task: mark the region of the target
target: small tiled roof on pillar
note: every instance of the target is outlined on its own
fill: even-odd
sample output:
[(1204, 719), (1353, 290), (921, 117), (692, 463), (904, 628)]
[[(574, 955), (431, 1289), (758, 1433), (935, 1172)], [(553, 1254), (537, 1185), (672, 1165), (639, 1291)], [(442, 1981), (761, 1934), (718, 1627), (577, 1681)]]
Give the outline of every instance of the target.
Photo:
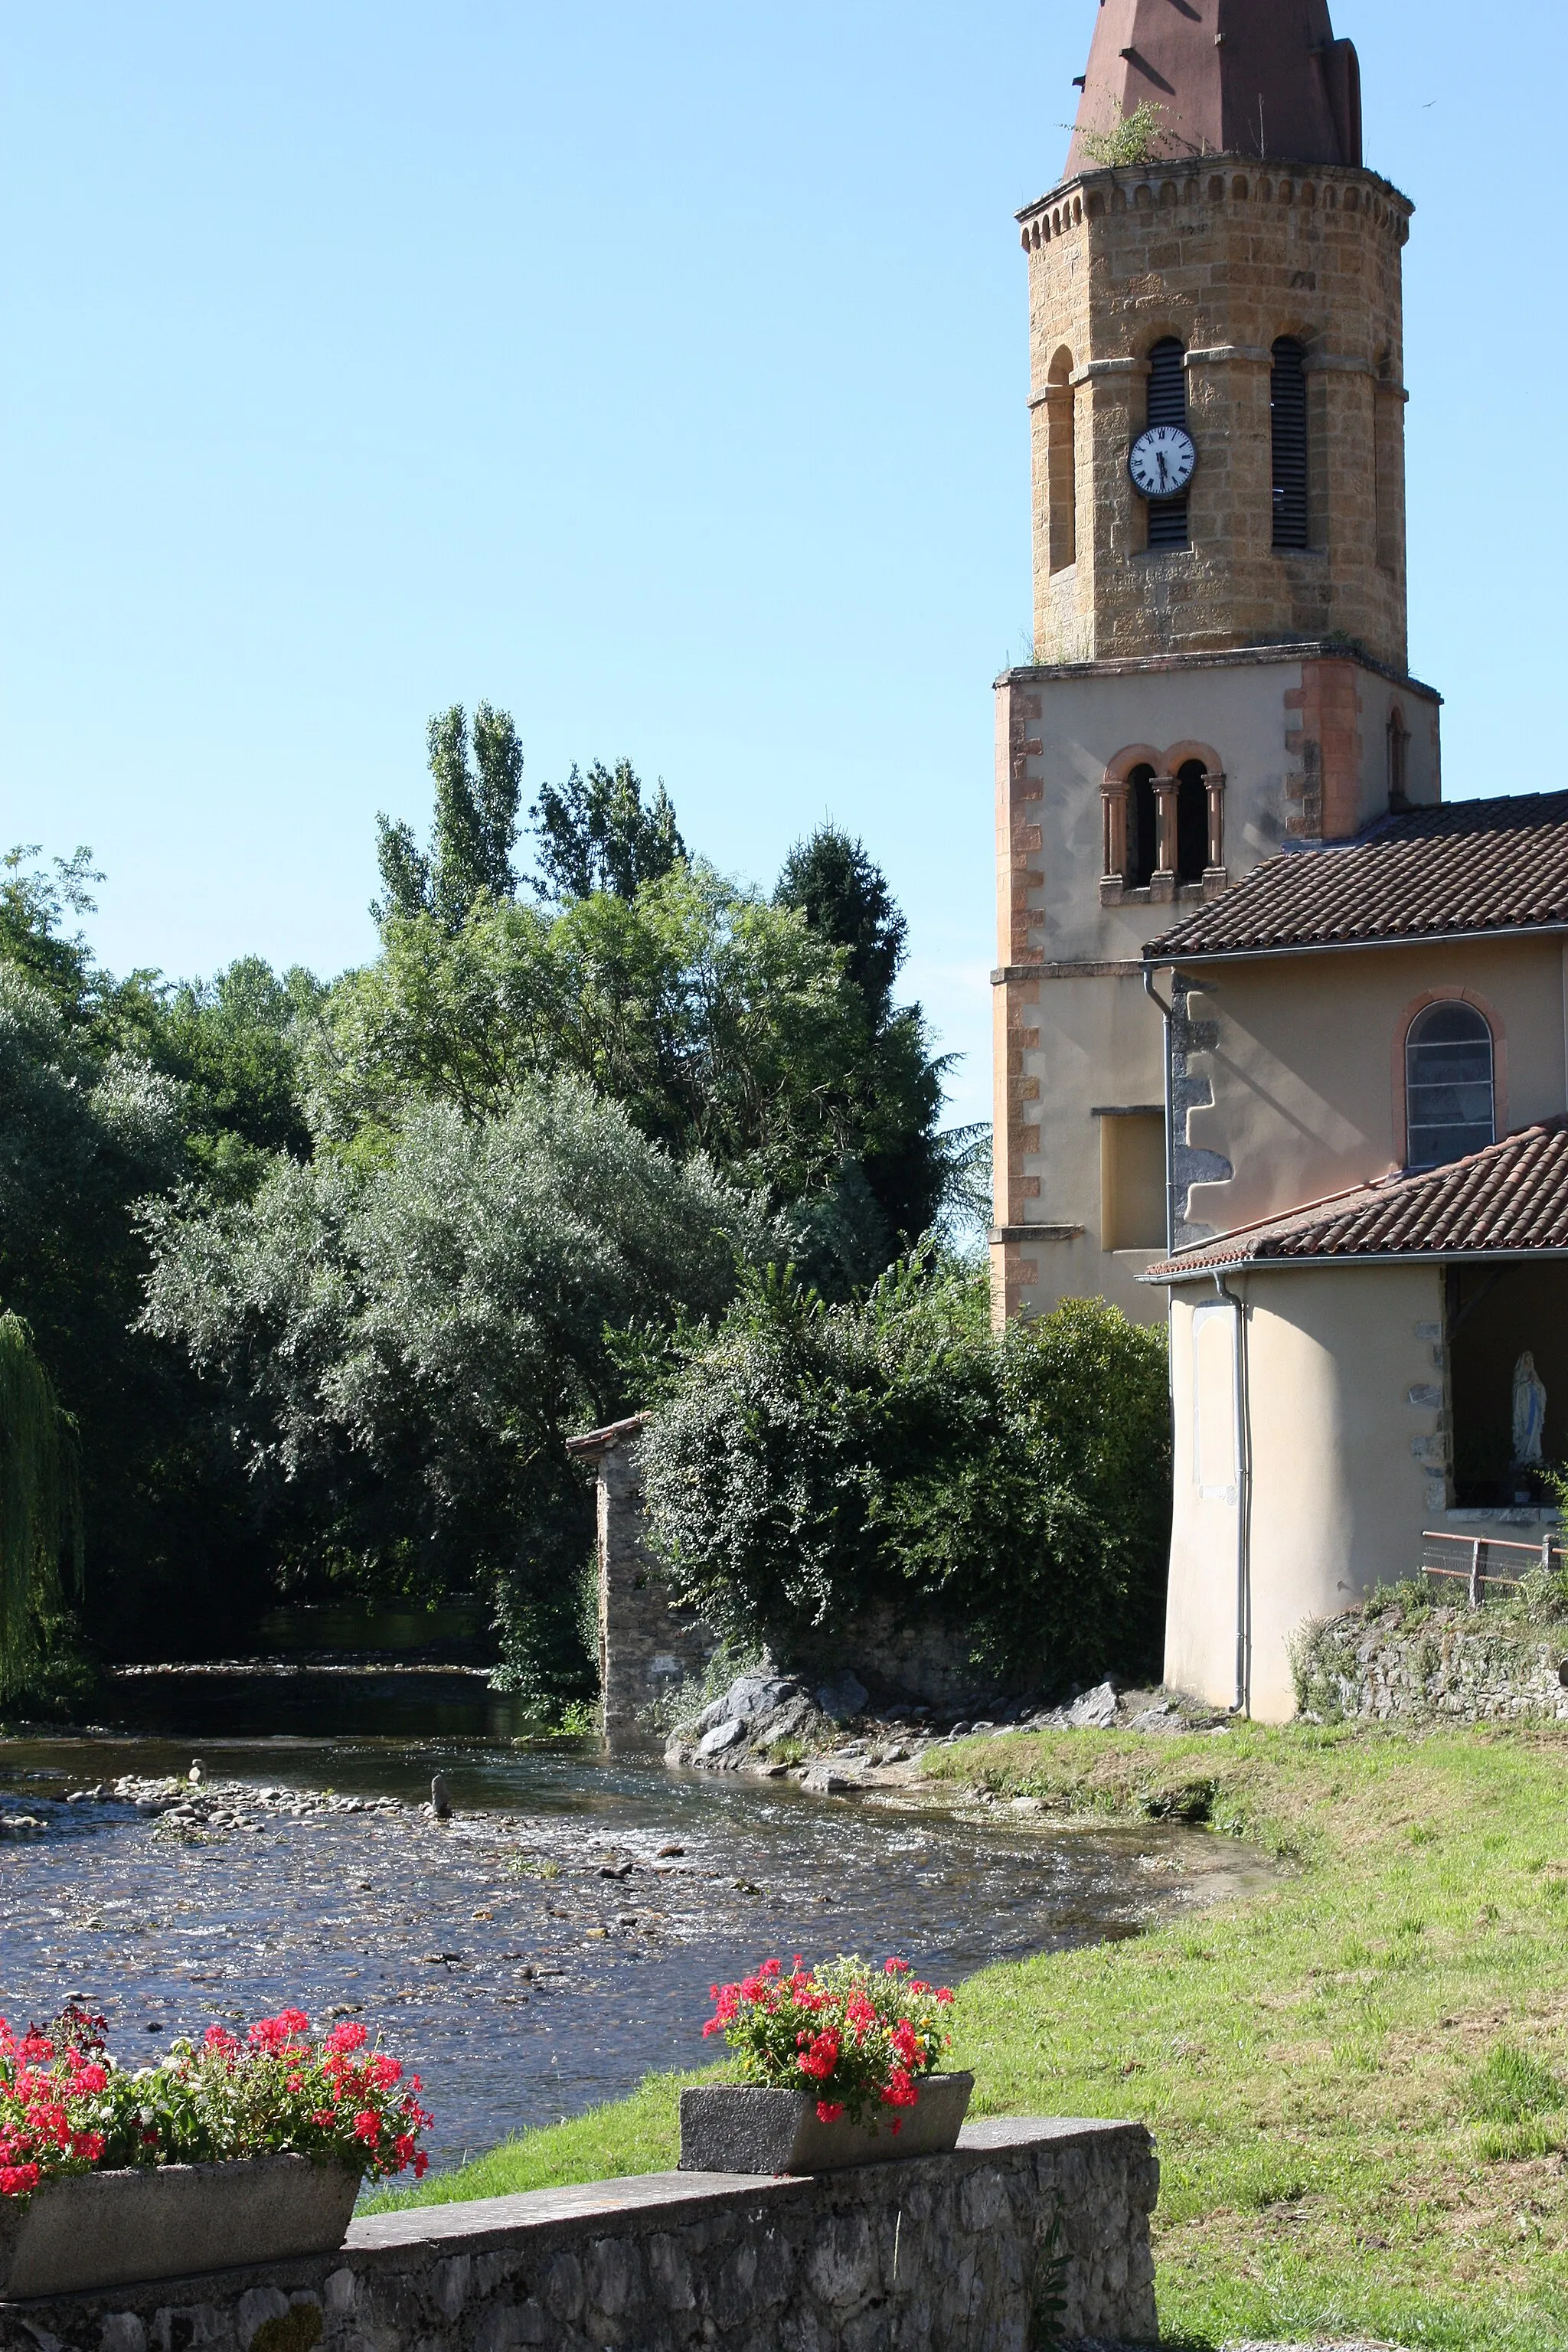
[(1264, 861), (1215, 901), (1194, 911), (1144, 948), (1152, 963), (1537, 929), (1568, 929), (1568, 790), (1441, 804), (1384, 817), (1360, 835), (1342, 844), (1288, 850)]
[(1104, 131), (1147, 101), (1162, 108), (1160, 152), (1179, 155), (1203, 152), (1238, 154), (1300, 164), (1360, 166), (1363, 162), (1359, 67), (1352, 42), (1333, 37), (1327, 0), (1103, 0), (1096, 21), (1065, 177), (1099, 167), (1082, 135)]
[(1148, 1268), (1141, 1280), (1173, 1283), (1228, 1272), (1312, 1264), (1457, 1258), (1513, 1258), (1544, 1254), (1568, 1255), (1568, 1120), (1556, 1118), (1521, 1130), (1462, 1160), (1421, 1172), (1391, 1176), (1201, 1243)]
[(569, 1438), (565, 1441), (565, 1451), (569, 1455), (590, 1460), (595, 1459), (633, 1437), (646, 1425), (648, 1414), (640, 1412), (622, 1420)]

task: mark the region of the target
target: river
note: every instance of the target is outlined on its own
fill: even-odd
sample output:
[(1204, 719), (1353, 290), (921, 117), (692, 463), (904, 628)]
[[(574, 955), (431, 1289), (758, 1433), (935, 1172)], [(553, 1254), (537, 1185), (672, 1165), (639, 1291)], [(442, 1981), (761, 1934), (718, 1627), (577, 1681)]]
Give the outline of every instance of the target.
[[(1128, 1935), (1173, 1907), (1241, 1891), (1267, 1877), (1266, 1865), (1226, 1841), (1165, 1825), (1068, 1830), (901, 1795), (817, 1799), (784, 1783), (668, 1773), (656, 1757), (606, 1759), (594, 1743), (530, 1748), (381, 1738), (203, 1740), (204, 1786), (233, 1784), (244, 1826), (201, 1828), (154, 1820), (110, 1794), (121, 1777), (187, 1773), (190, 1744), (124, 1736), (0, 1742), (0, 2010), (14, 2021), (49, 2017), (73, 1993), (107, 2015), (121, 2063), (144, 2063), (174, 2035), (297, 2004), (312, 2014), (353, 2008), (424, 2077), (437, 2166), (628, 2091), (646, 2071), (702, 2063), (710, 1985), (771, 1954), (900, 1953), (932, 1979), (957, 1982), (989, 1961)], [(435, 1769), (448, 1780), (458, 1817), (441, 1825), (421, 1809)]]

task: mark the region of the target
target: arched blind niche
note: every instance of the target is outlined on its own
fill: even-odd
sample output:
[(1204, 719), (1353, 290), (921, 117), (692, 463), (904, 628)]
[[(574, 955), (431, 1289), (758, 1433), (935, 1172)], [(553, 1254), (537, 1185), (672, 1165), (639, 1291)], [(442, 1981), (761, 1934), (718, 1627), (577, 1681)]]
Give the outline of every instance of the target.
[(1495, 1139), (1494, 1040), (1487, 1020), (1474, 1005), (1448, 1000), (1426, 1007), (1409, 1026), (1405, 1047), (1406, 1163), (1413, 1170), (1445, 1164), (1491, 1144)]
[[(1149, 373), (1147, 388), (1147, 425), (1151, 428), (1160, 425), (1187, 426), (1184, 347), (1177, 338), (1167, 337), (1155, 343), (1149, 353)], [(1188, 498), (1185, 489), (1174, 497), (1147, 501), (1148, 547), (1154, 548), (1185, 548), (1188, 544)]]
[(1273, 343), (1270, 398), (1272, 448), (1272, 543), (1276, 549), (1306, 549), (1309, 543), (1308, 435), (1307, 392), (1303, 347), (1292, 338), (1280, 338)]
[(1076, 560), (1076, 465), (1074, 394), (1071, 383), (1074, 363), (1071, 352), (1064, 347), (1054, 355), (1047, 374), (1047, 492), (1048, 564), (1052, 574), (1071, 565)]

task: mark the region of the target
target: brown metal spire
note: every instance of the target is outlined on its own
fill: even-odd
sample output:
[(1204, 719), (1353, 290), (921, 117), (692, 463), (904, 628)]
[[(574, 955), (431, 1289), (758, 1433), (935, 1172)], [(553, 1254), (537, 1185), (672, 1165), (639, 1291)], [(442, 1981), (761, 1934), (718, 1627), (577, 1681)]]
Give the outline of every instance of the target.
[(1156, 152), (1224, 152), (1302, 164), (1362, 164), (1359, 66), (1352, 42), (1333, 38), (1327, 0), (1101, 0), (1065, 176), (1098, 167), (1081, 135), (1108, 130), (1146, 100), (1163, 109)]

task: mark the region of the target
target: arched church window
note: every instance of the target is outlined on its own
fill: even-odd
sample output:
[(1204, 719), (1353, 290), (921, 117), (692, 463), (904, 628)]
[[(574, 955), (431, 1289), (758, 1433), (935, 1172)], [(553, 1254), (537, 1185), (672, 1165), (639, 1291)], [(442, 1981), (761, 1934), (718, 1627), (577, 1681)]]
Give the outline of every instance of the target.
[(1490, 1026), (1478, 1008), (1462, 1001), (1443, 1001), (1425, 1008), (1409, 1026), (1405, 1046), (1406, 1164), (1413, 1170), (1444, 1164), (1491, 1144), (1495, 1139), (1494, 1051)]
[(1144, 761), (1130, 770), (1127, 780), (1127, 886), (1135, 888), (1147, 888), (1158, 864), (1157, 802), (1153, 788), (1154, 768)]
[[(1147, 392), (1147, 425), (1187, 426), (1184, 347), (1177, 338), (1166, 337), (1156, 342), (1150, 351)], [(1185, 548), (1188, 544), (1188, 495), (1184, 489), (1174, 497), (1147, 501), (1148, 548)]]
[(1178, 878), (1184, 882), (1201, 881), (1209, 861), (1209, 802), (1206, 768), (1200, 759), (1187, 760), (1177, 771), (1176, 828), (1177, 833), (1176, 857)]
[(1301, 343), (1287, 336), (1273, 343), (1270, 398), (1272, 448), (1272, 543), (1276, 549), (1304, 549), (1309, 545), (1308, 424), (1305, 354)]

